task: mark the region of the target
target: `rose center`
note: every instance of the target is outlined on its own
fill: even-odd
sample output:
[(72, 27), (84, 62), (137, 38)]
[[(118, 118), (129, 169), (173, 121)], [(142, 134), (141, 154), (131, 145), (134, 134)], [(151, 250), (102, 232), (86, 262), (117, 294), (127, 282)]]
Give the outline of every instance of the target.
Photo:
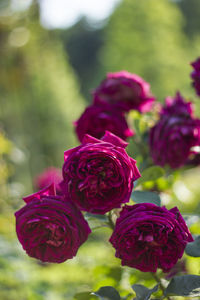
[(47, 236), (48, 240), (47, 239), (46, 243), (55, 247), (59, 247), (63, 242), (63, 231), (61, 227), (55, 224), (51, 223), (50, 223), (45, 226), (47, 232)]
[(78, 185), (79, 191), (88, 191), (86, 192), (90, 194), (90, 196), (97, 194), (101, 194), (102, 190), (113, 187), (112, 186), (111, 182), (114, 178), (118, 177), (114, 174), (114, 166), (112, 162), (109, 162), (105, 160), (93, 160), (95, 161), (90, 161), (86, 164), (85, 169), (87, 170), (86, 175), (84, 179), (80, 181)]

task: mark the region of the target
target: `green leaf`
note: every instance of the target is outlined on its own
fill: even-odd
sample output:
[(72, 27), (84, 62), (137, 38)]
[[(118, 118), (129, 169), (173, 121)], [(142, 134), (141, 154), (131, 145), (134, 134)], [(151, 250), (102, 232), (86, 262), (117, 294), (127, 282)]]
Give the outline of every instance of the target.
[(106, 287), (101, 287), (98, 291), (93, 293), (95, 295), (99, 297), (99, 299), (104, 300), (120, 300), (120, 296), (116, 289), (110, 286), (104, 286)]
[(164, 296), (172, 295), (177, 296), (175, 295), (180, 296), (195, 297), (200, 296), (200, 276), (196, 275), (185, 275), (181, 276), (177, 276), (173, 277), (166, 289), (164, 294), (166, 295)]
[(151, 289), (149, 289), (142, 285), (138, 284), (134, 284), (133, 286), (132, 284), (132, 287), (136, 294), (136, 296), (135, 300), (146, 300), (150, 299), (151, 295), (158, 290), (158, 284)]
[(84, 214), (85, 218), (88, 219), (97, 219), (98, 221), (105, 222), (108, 220), (106, 215), (102, 215), (89, 213), (88, 212)]
[(93, 300), (91, 299), (96, 299), (96, 296), (93, 296), (91, 292), (80, 292), (82, 293), (78, 293), (74, 295), (74, 300), (91, 300), (89, 299)]
[(148, 181), (154, 181), (163, 176), (165, 172), (164, 173), (164, 169), (158, 166), (154, 166), (150, 167), (146, 169), (142, 172), (141, 173), (141, 177), (138, 179), (137, 184), (138, 185)]
[(194, 240), (196, 241), (188, 243), (185, 249), (185, 253), (190, 256), (195, 257), (200, 257), (200, 236), (199, 236)]
[(160, 197), (157, 193), (145, 191), (135, 191), (133, 192), (131, 197), (134, 202), (139, 203), (151, 203), (155, 204), (159, 206), (161, 205), (161, 201)]
[(89, 223), (89, 225), (91, 229), (95, 229), (103, 227), (109, 227), (108, 221), (108, 217), (106, 215), (102, 215), (87, 213), (85, 213), (84, 216)]

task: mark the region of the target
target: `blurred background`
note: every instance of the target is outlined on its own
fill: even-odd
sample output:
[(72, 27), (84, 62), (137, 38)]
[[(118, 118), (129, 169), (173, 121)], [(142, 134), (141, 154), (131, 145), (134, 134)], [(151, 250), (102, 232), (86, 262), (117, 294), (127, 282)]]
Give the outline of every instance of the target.
[[(81, 247), (77, 257), (60, 265), (52, 265), (40, 264), (25, 255), (16, 239), (13, 212), (24, 204), (20, 198), (34, 191), (34, 177), (50, 166), (61, 167), (63, 162), (63, 151), (79, 144), (74, 132), (73, 123), (91, 101), (91, 92), (109, 72), (124, 70), (138, 74), (151, 84), (152, 91), (161, 103), (166, 96), (174, 96), (178, 89), (188, 99), (192, 99), (196, 106), (196, 115), (200, 117), (200, 106), (191, 85), (189, 75), (192, 71), (190, 63), (200, 56), (200, 0), (104, 0), (99, 1), (89, 0), (58, 0), (0, 0), (0, 176), (0, 299), (5, 300), (55, 300), (72, 299), (75, 293), (98, 288), (103, 285), (111, 285), (117, 287), (121, 282), (120, 289), (123, 296), (123, 289), (130, 289), (127, 278), (131, 277), (133, 284), (139, 273), (125, 270), (119, 267), (119, 261), (114, 258), (114, 251), (105, 239), (112, 233), (108, 229), (98, 231), (90, 237), (89, 242)], [(182, 178), (177, 180), (175, 198), (178, 203), (186, 205), (186, 209), (192, 209), (198, 202), (200, 176), (198, 168), (191, 172), (187, 171)], [(198, 262), (190, 258), (190, 268)]]

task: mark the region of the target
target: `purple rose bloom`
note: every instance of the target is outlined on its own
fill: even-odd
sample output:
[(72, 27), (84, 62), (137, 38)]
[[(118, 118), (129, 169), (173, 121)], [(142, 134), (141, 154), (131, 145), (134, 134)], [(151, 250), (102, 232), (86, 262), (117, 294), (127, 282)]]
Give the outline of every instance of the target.
[(200, 144), (200, 120), (193, 117), (192, 112), (192, 108), (191, 103), (185, 102), (181, 95), (178, 92), (175, 99), (167, 98), (165, 107), (162, 110), (160, 114), (160, 119), (152, 129), (151, 127), (149, 139), (150, 151), (153, 161), (158, 165), (163, 166), (167, 164), (172, 168), (177, 168), (182, 166), (186, 163), (191, 152), (193, 147)]
[(176, 263), (178, 259), (182, 257), (185, 247), (187, 243), (193, 241), (193, 239), (184, 220), (181, 215), (177, 207), (168, 210), (164, 207), (160, 207), (149, 203), (144, 203), (123, 207), (110, 240), (113, 246), (116, 250), (116, 256), (122, 260), (122, 265), (126, 265), (140, 270), (144, 272), (156, 272), (157, 268), (161, 268), (164, 272), (168, 272)]
[(54, 167), (51, 167), (47, 168), (41, 173), (35, 177), (34, 181), (34, 185), (37, 191), (43, 189), (53, 183), (55, 184), (57, 193), (60, 193), (60, 189), (59, 185), (62, 180), (62, 171), (59, 169)]
[(124, 140), (107, 131), (101, 141), (88, 135), (85, 136), (81, 145), (73, 149), (68, 150), (64, 154), (65, 161), (63, 167), (63, 193), (68, 195), (69, 198), (82, 210), (98, 214), (104, 214), (114, 208), (118, 208), (123, 203), (128, 202), (130, 197), (133, 186), (133, 182), (141, 176), (136, 166), (136, 161), (130, 157), (129, 157), (124, 148), (128, 145)]
[(155, 99), (150, 92), (150, 85), (140, 77), (136, 74), (132, 74), (126, 71), (121, 71), (114, 73), (108, 73), (105, 80), (103, 80), (99, 86), (95, 89), (93, 93), (94, 99), (94, 103), (97, 104), (97, 103), (104, 104), (108, 103), (116, 107), (121, 109), (123, 111), (129, 111), (132, 109), (137, 110), (141, 112), (146, 112), (150, 110)]
[(196, 93), (199, 97), (200, 95), (200, 57), (196, 59), (197, 60), (191, 63), (191, 64), (194, 70), (193, 71), (191, 74), (191, 77), (193, 80), (192, 84), (196, 91)]
[(133, 131), (129, 128), (123, 113), (121, 111), (112, 109), (112, 106), (108, 108), (108, 105), (107, 107), (96, 105), (92, 105), (86, 108), (86, 109), (79, 119), (75, 123), (76, 129), (76, 133), (80, 141), (82, 142), (84, 135), (87, 134), (100, 139), (104, 135), (106, 130), (111, 132), (116, 135), (125, 140), (129, 137), (133, 136)]
[(16, 230), (18, 238), (23, 248), (29, 256), (39, 259), (44, 262), (60, 263), (75, 256), (80, 246), (87, 240), (88, 236), (91, 231), (87, 223), (83, 217), (80, 211), (76, 208), (74, 204), (69, 201), (62, 201), (62, 198), (56, 195), (54, 191), (54, 187), (53, 185), (48, 188), (27, 197), (23, 199), (27, 204), (15, 213), (16, 219)]

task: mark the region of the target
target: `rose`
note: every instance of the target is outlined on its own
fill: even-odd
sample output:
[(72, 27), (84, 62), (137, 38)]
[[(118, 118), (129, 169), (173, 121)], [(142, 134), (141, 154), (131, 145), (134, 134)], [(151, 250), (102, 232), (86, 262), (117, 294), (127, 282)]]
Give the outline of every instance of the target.
[(88, 135), (85, 136), (81, 145), (64, 153), (65, 159), (63, 167), (63, 193), (65, 194), (82, 210), (98, 214), (103, 214), (114, 208), (120, 207), (122, 203), (128, 202), (130, 197), (133, 186), (133, 182), (141, 176), (136, 166), (136, 161), (130, 157), (129, 157), (124, 148), (127, 146), (127, 143), (110, 132), (106, 132), (101, 141)]
[(141, 112), (146, 112), (150, 110), (152, 106), (152, 104), (155, 99), (150, 92), (150, 85), (140, 77), (136, 74), (132, 74), (126, 71), (121, 71), (114, 73), (108, 73), (106, 79), (102, 81), (100, 85), (95, 89), (93, 93), (94, 99), (94, 103), (104, 104), (108, 103), (116, 107), (121, 109), (123, 111), (128, 111), (132, 109), (137, 110)]
[(144, 272), (156, 272), (157, 268), (161, 268), (164, 272), (168, 272), (176, 263), (178, 259), (182, 257), (185, 247), (187, 243), (193, 241), (193, 239), (184, 220), (181, 215), (177, 207), (168, 210), (164, 207), (160, 207), (150, 203), (143, 203), (130, 206), (124, 206), (117, 221), (112, 235), (110, 241), (116, 250), (116, 256), (122, 260), (122, 265), (126, 265), (140, 270)]
[(81, 116), (75, 123), (76, 129), (76, 133), (80, 141), (82, 141), (85, 134), (88, 134), (96, 138), (100, 138), (104, 135), (106, 130), (110, 131), (121, 138), (125, 140), (129, 137), (133, 135), (133, 131), (129, 128), (123, 113), (121, 111), (115, 110), (111, 107), (107, 107), (96, 105), (92, 105), (87, 108)]
[(153, 160), (155, 164), (162, 166), (168, 164), (172, 168), (177, 168), (187, 163), (187, 161), (192, 151), (192, 147), (199, 145), (200, 141), (200, 120), (193, 117), (192, 112), (192, 108), (191, 103), (185, 102), (181, 95), (178, 92), (174, 99), (168, 98), (166, 100), (166, 105), (162, 110), (160, 114), (160, 119), (150, 131), (149, 139), (150, 151)]
[(62, 173), (60, 169), (54, 167), (51, 167), (47, 168), (41, 173), (35, 177), (34, 181), (34, 185), (37, 190), (43, 189), (44, 188), (48, 186), (53, 183), (54, 183), (56, 187), (56, 191), (59, 193), (60, 193), (60, 189), (59, 184), (62, 180)]
[(16, 230), (18, 238), (24, 249), (29, 256), (39, 259), (44, 262), (60, 263), (75, 256), (80, 246), (87, 240), (88, 236), (91, 231), (87, 223), (83, 217), (80, 211), (76, 208), (74, 204), (69, 201), (62, 201), (61, 197), (55, 195), (53, 184), (52, 186), (23, 199), (27, 204), (15, 213), (16, 219)]
[(191, 72), (191, 77), (193, 80), (192, 84), (196, 91), (196, 93), (199, 97), (200, 95), (200, 57), (196, 59), (197, 60), (191, 63), (191, 64), (194, 69), (192, 73)]

